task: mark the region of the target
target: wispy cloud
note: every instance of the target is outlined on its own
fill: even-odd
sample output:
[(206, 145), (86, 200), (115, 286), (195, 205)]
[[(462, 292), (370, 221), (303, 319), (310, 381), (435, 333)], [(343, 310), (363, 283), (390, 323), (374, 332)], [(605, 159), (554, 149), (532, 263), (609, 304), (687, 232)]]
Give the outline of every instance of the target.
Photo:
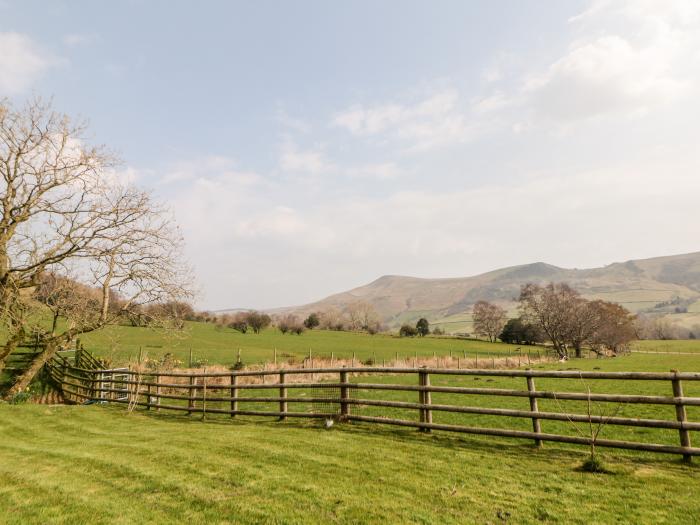
[(0, 95), (10, 95), (22, 92), (39, 79), (47, 70), (60, 64), (61, 60), (44, 50), (33, 40), (29, 36), (14, 32), (0, 33)]
[(354, 135), (367, 137), (385, 134), (388, 138), (400, 141), (408, 150), (423, 151), (448, 144), (463, 142), (469, 139), (472, 131), (463, 112), (459, 106), (459, 93), (453, 89), (442, 90), (414, 103), (404, 103), (390, 102), (382, 104), (367, 106), (357, 104), (335, 114), (330, 122), (333, 126), (342, 128)]

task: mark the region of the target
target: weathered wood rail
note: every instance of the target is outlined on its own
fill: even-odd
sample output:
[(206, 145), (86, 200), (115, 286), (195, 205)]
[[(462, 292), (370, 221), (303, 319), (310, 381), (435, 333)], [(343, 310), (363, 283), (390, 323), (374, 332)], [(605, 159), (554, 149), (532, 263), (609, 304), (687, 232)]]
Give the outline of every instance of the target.
[[(283, 420), (290, 418), (333, 418), (339, 421), (358, 421), (418, 428), (423, 431), (439, 430), (481, 435), (531, 439), (539, 447), (545, 441), (595, 446), (683, 455), (685, 462), (700, 454), (700, 448), (692, 447), (691, 432), (700, 431), (700, 422), (689, 421), (686, 407), (700, 407), (700, 397), (684, 396), (683, 382), (700, 382), (700, 373), (682, 373), (563, 371), (468, 369), (357, 367), (218, 372), (206, 373), (118, 371), (119, 377), (109, 375), (115, 371), (71, 366), (65, 361), (50, 368), (54, 378), (62, 384), (65, 397), (76, 402), (103, 401), (126, 404), (150, 410), (166, 410), (199, 413), (274, 417)], [(680, 445), (608, 439), (543, 432), (542, 421), (626, 426), (676, 430)], [(537, 401), (542, 399), (572, 401), (651, 405), (675, 407), (675, 419), (639, 418), (541, 410)], [(562, 379), (633, 381), (660, 381), (668, 384), (668, 396), (654, 395), (537, 390), (536, 379)], [(438, 423), (433, 421), (433, 413), (453, 413), (531, 419), (532, 431)], [(433, 393), (502, 397), (527, 398), (530, 410), (438, 403), (433, 403)], [(523, 389), (468, 387), (431, 384), (431, 377), (466, 376), (523, 378)], [(415, 419), (364, 415), (352, 408), (379, 407), (404, 410), (419, 417)], [(359, 397), (367, 391), (417, 393), (417, 402)], [(398, 384), (362, 382), (367, 376), (417, 375), (415, 384)], [(295, 404), (307, 404), (315, 408), (310, 411), (289, 410)], [(314, 381), (317, 376), (337, 376), (337, 380)], [(311, 395), (289, 393), (311, 389)]]

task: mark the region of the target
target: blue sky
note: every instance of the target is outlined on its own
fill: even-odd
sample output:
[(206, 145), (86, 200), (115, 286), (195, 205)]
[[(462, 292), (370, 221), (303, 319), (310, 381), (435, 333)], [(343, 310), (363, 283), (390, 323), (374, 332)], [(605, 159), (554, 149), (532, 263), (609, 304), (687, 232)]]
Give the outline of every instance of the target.
[(43, 2), (0, 0), (0, 94), (17, 103), (34, 94), (53, 98), (56, 109), (89, 119), (91, 138), (116, 150), (124, 161), (120, 175), (152, 190), (176, 212), (202, 289), (200, 307), (267, 307), (304, 303), (391, 273), (430, 277), (470, 275), (503, 266), (542, 260), (568, 267), (595, 266), (626, 259), (697, 250), (700, 189), (697, 87), (700, 79), (700, 7), (693, 1), (381, 2)]

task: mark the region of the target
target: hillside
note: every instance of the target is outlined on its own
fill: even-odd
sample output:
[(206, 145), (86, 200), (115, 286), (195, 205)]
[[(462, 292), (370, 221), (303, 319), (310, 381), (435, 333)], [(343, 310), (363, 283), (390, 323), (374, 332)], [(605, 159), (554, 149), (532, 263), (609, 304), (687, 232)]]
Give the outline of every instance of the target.
[(365, 301), (372, 304), (386, 323), (393, 326), (425, 316), (434, 324), (442, 324), (450, 331), (468, 330), (472, 304), (481, 299), (497, 302), (514, 312), (516, 307), (515, 299), (522, 285), (528, 282), (542, 283), (566, 281), (588, 298), (602, 299), (617, 302), (634, 312), (650, 312), (677, 317), (677, 321), (688, 326), (700, 321), (700, 302), (693, 304), (700, 299), (700, 252), (688, 254), (629, 261), (591, 269), (566, 269), (540, 262), (500, 269), (472, 277), (431, 279), (400, 276), (384, 276), (366, 285), (330, 296), (317, 302), (301, 306), (282, 309), (303, 315), (332, 308), (343, 309), (354, 302)]

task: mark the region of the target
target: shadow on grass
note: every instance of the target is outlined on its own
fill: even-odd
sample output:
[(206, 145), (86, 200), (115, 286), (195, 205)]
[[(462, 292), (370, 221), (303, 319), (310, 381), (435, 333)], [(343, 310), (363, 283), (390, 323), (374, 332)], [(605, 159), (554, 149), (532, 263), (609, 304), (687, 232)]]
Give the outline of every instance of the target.
[[(574, 470), (578, 469), (589, 453), (587, 447), (555, 443), (546, 443), (540, 448), (526, 440), (515, 438), (461, 434), (444, 431), (421, 432), (417, 429), (371, 423), (355, 422), (335, 424), (331, 429), (324, 428), (323, 419), (311, 419), (291, 418), (285, 421), (262, 417), (240, 417), (232, 418), (217, 414), (207, 415), (203, 418), (201, 414), (190, 415), (141, 410), (128, 414), (123, 407), (103, 406), (99, 409), (108, 410), (116, 414), (131, 415), (168, 424), (212, 425), (229, 428), (240, 426), (253, 426), (276, 431), (283, 429), (304, 430), (322, 432), (339, 432), (366, 437), (376, 437), (386, 441), (419, 443), (452, 451), (468, 449), (472, 452), (486, 454), (497, 454), (502, 457), (517, 459), (527, 456), (535, 456), (543, 460), (577, 464)], [(681, 458), (668, 454), (657, 454), (615, 449), (604, 449), (602, 456), (611, 469), (608, 473), (615, 474), (620, 473), (616, 467), (626, 468), (645, 467), (663, 468), (674, 470), (700, 470), (698, 462), (690, 464), (683, 462)]]

